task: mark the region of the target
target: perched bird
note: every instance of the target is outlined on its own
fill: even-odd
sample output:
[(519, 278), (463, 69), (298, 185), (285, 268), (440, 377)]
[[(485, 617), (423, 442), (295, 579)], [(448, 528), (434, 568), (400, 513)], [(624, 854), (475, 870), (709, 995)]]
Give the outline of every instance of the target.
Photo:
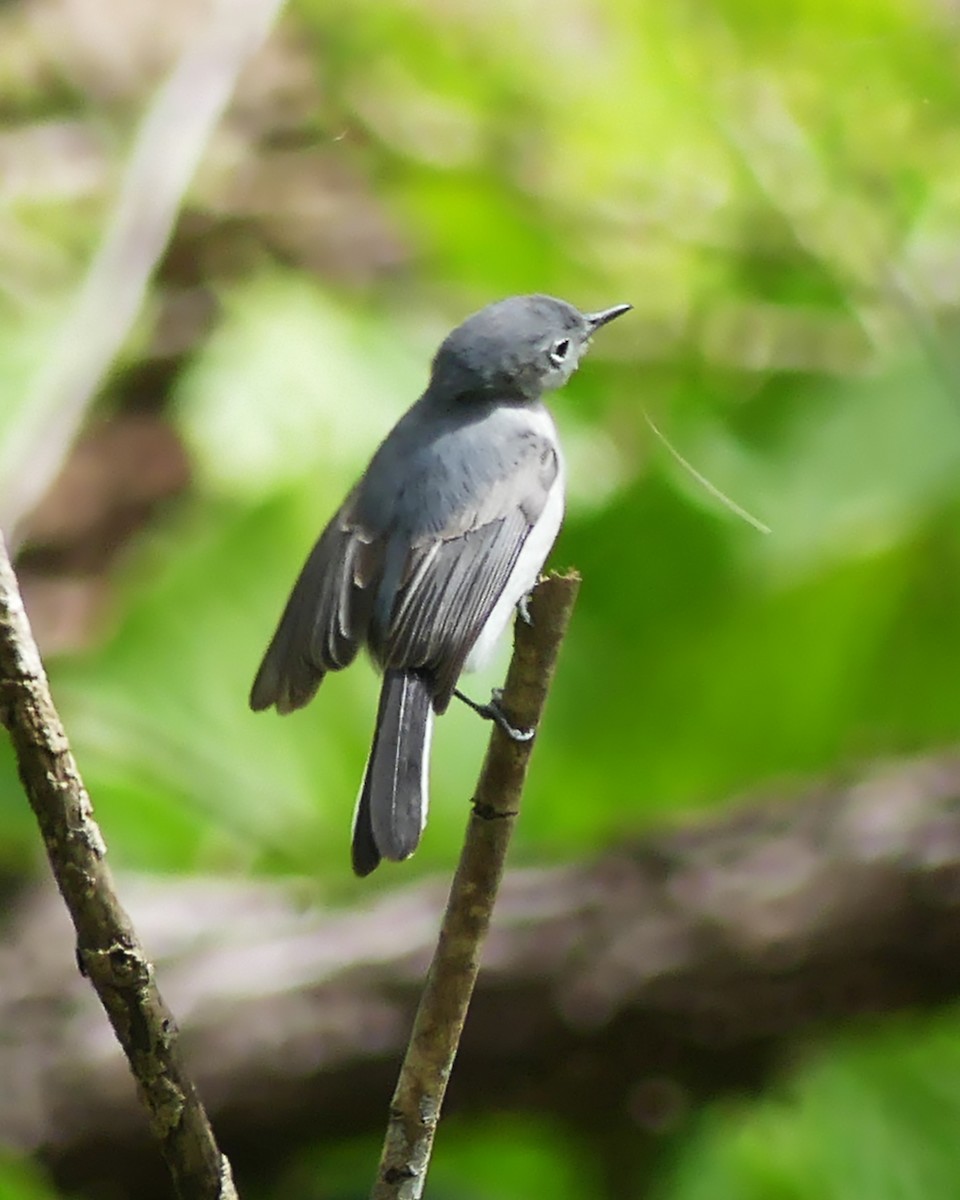
[[(383, 674), (375, 731), (354, 818), (352, 858), (355, 873), (368, 875), (384, 859), (403, 860), (416, 850), (427, 816), (429, 747), (434, 713), (443, 713), (455, 693), (460, 671), (479, 668), (492, 652), (511, 615), (535, 583), (560, 528), (564, 510), (564, 465), (554, 423), (541, 401), (542, 392), (566, 384), (597, 329), (630, 309), (627, 303), (585, 315), (566, 302), (543, 295), (511, 297), (474, 313), (448, 335), (434, 357), (428, 388), (390, 432), (308, 556), (257, 674), (250, 696), (250, 707), (287, 713), (308, 703), (327, 673), (347, 666), (364, 645)], [(517, 735), (496, 708), (467, 702)]]

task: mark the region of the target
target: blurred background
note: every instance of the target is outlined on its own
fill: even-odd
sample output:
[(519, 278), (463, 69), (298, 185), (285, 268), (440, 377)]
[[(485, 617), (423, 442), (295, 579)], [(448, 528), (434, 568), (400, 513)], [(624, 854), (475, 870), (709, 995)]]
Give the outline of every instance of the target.
[[(399, 1056), (456, 855), (488, 730), (459, 705), (437, 727), (431, 821), (415, 859), (358, 884), (348, 872), (350, 815), (372, 728), (377, 683), (366, 663), (327, 681), (310, 708), (283, 720), (246, 711), (249, 682), (308, 548), (388, 427), (421, 391), (437, 342), (470, 311), (513, 292), (547, 291), (588, 309), (630, 300), (636, 311), (606, 332), (554, 407), (570, 463), (569, 515), (551, 562), (583, 572), (583, 588), (532, 768), (501, 912), (439, 1137), (428, 1193), (438, 1199), (649, 1197), (658, 1200), (936, 1200), (960, 1189), (960, 659), (960, 13), (949, 0), (719, 0), (662, 4), (647, 0), (297, 0), (212, 6), (200, 0), (9, 0), (0, 7), (0, 524), (12, 541), (27, 606), (125, 898), (148, 947), (245, 1197), (356, 1198), (369, 1188)], [(5, 740), (0, 757), (0, 1197), (169, 1195), (116, 1045), (73, 965), (70, 937)], [(716, 486), (772, 528), (766, 537), (723, 507), (655, 438), (650, 421)], [(502, 676), (507, 654), (471, 691), (481, 696)]]

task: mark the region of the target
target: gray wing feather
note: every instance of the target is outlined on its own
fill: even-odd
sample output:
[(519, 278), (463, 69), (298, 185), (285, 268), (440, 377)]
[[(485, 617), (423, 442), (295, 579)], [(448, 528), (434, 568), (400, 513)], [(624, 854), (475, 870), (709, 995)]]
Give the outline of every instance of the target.
[[(446, 461), (425, 457), (394, 500), (370, 490), (369, 471), (321, 536), (302, 569), (252, 687), (249, 703), (255, 711), (274, 705), (283, 714), (309, 702), (327, 672), (347, 666), (365, 642), (382, 669), (416, 670), (430, 681), (435, 710), (444, 711), (464, 663), (511, 574), (524, 543), (542, 511), (559, 470), (557, 455), (548, 439), (527, 433), (503, 446), (496, 471), (470, 490)], [(432, 479), (435, 503), (424, 503), (421, 493)], [(440, 470), (451, 475), (444, 488), (437, 484)], [(420, 446), (416, 452), (427, 454), (431, 447)]]
[(283, 714), (305, 705), (313, 697), (326, 672), (347, 666), (354, 659), (365, 637), (370, 605), (370, 583), (376, 576), (376, 548), (364, 532), (349, 520), (349, 499), (318, 540), (300, 573), (257, 674), (250, 695), (250, 707), (257, 711), (274, 705)]
[[(526, 539), (541, 513), (559, 468), (554, 451), (549, 447), (485, 493), (480, 509), (458, 513), (459, 531), (438, 535), (410, 550), (405, 578), (392, 603), (392, 619), (377, 655), (383, 667), (403, 667), (423, 670), (432, 680), (435, 710), (444, 711), (465, 661), (511, 575)], [(473, 524), (479, 518), (486, 518), (482, 524)]]

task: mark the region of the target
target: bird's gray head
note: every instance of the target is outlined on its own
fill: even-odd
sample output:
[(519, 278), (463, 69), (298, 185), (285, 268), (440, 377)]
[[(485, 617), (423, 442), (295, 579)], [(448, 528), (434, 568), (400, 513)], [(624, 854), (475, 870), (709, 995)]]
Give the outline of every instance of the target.
[(520, 402), (536, 401), (544, 391), (564, 385), (575, 370), (595, 330), (631, 308), (627, 303), (587, 315), (560, 299), (537, 294), (507, 298), (473, 314), (447, 336), (434, 357), (430, 391), (445, 398), (485, 397)]

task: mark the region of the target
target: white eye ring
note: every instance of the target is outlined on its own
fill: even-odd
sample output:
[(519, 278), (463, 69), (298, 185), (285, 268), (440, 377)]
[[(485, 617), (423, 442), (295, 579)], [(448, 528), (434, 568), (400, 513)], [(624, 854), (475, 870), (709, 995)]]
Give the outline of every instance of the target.
[(549, 353), (549, 357), (552, 363), (556, 366), (560, 366), (567, 357), (570, 347), (570, 341), (567, 337), (559, 340), (554, 344)]

